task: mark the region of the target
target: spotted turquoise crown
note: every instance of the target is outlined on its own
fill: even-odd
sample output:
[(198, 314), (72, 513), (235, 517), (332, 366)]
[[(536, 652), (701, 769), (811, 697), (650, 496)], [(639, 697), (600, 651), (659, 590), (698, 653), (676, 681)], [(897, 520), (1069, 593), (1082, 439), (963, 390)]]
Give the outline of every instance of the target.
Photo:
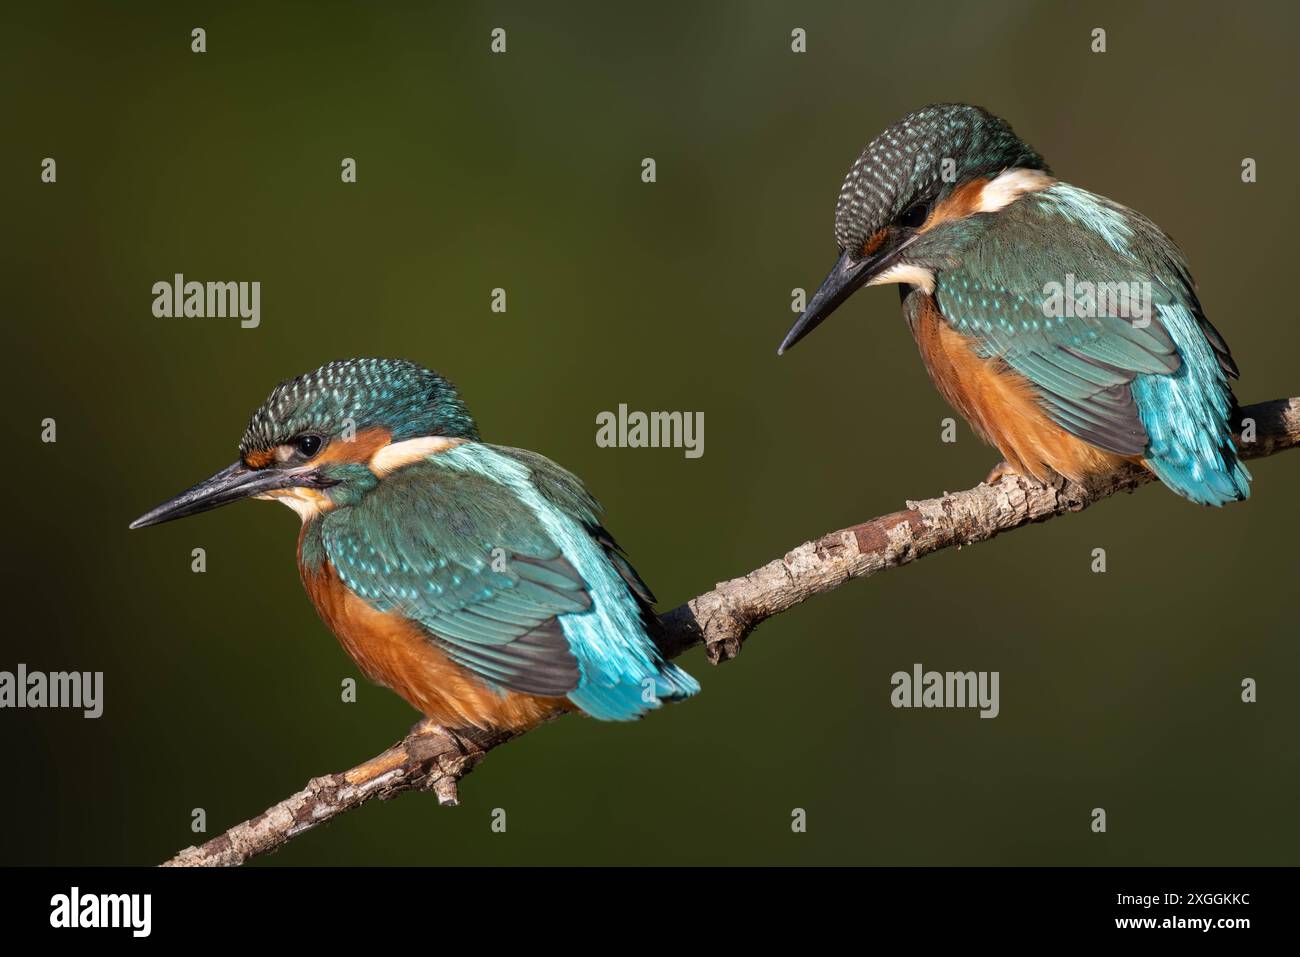
[[(843, 250), (859, 250), (875, 232), (892, 222), (916, 202), (940, 202), (958, 184), (982, 175), (992, 176), (1007, 168), (1019, 167), (1050, 171), (1042, 157), (1017, 137), (1007, 122), (976, 106), (961, 104), (936, 104), (917, 109), (875, 137), (860, 154), (845, 178), (835, 208), (835, 237)], [(952, 175), (944, 179), (944, 159), (952, 159)]]
[(434, 435), (478, 440), (477, 427), (453, 385), (436, 373), (407, 360), (356, 358), (329, 362), (315, 370), (279, 384), (252, 417), (238, 447), (241, 457), (255, 450), (264, 450), (286, 443), (302, 433), (337, 434), (350, 423), (357, 431), (376, 426), (390, 429), (394, 440)]

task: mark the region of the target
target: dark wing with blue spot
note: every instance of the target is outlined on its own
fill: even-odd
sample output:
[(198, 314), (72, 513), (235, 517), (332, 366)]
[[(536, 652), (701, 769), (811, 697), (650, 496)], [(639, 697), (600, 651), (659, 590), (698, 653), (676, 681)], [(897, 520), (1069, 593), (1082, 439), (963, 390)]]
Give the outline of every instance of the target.
[(576, 689), (582, 674), (557, 616), (588, 610), (592, 601), (582, 580), (529, 508), (502, 485), (481, 475), (440, 467), (431, 461), (412, 464), (393, 474), (356, 506), (328, 513), (321, 519), (323, 547), (342, 581), (377, 610), (400, 613), (421, 625), (431, 639), (453, 660), (497, 687), (540, 696), (562, 696)]
[[(1179, 252), (1162, 232), (1134, 212), (1062, 184), (1020, 200), (988, 220), (988, 228), (965, 252), (959, 267), (940, 271), (934, 294), (942, 314), (956, 330), (973, 339), (980, 355), (998, 357), (1037, 386), (1047, 413), (1063, 428), (1091, 444), (1120, 455), (1142, 455), (1149, 442), (1131, 386), (1139, 375), (1169, 375), (1180, 369), (1180, 354), (1160, 315), (1163, 307), (1184, 306), (1195, 299)], [(1222, 339), (1209, 327), (1207, 336), (1230, 364)], [(1100, 308), (1089, 308), (1088, 283)]]

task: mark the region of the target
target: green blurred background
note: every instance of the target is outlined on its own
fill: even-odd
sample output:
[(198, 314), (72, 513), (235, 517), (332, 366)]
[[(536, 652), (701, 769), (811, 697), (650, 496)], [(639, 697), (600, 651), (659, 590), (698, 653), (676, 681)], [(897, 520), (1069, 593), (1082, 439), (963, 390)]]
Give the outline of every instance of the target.
[[(131, 534), (128, 520), (231, 460), (247, 417), (276, 382), (339, 356), (403, 356), (437, 368), (459, 384), (489, 441), (537, 449), (584, 477), (665, 609), (825, 532), (979, 480), (997, 458), (962, 425), (956, 445), (938, 441), (946, 408), (928, 382), (891, 290), (863, 292), (810, 341), (778, 361), (793, 287), (815, 288), (833, 259), (832, 208), (843, 174), (868, 138), (909, 110), (936, 100), (973, 101), (1001, 114), (1069, 180), (1142, 210), (1170, 231), (1191, 257), (1207, 310), (1239, 358), (1243, 403), (1300, 392), (1300, 323), (1279, 279), (1295, 275), (1296, 11), (1279, 5), (698, 4), (654, 2), (634, 11), (601, 4), (6, 5), (0, 21), (7, 324), (8, 615), (0, 668), (104, 670), (106, 714), (95, 722), (61, 711), (0, 712), (0, 863), (152, 863), (259, 812), (315, 775), (345, 768), (388, 746), (418, 717), (399, 698), (362, 680), (357, 704), (340, 703), (340, 680), (358, 674), (301, 593), (293, 557), (298, 521), (287, 509), (251, 503)], [(1157, 864), (1296, 863), (1300, 846), (1295, 553), (1300, 456), (1257, 461), (1251, 502), (1214, 512), (1156, 488), (834, 591), (763, 625), (737, 661), (713, 670), (698, 649), (683, 659), (705, 692), (633, 726), (566, 718), (495, 753), (464, 782), (458, 810), (421, 795), (363, 807), (260, 863), (588, 863)], [(891, 709), (889, 676), (912, 666), (1001, 671), (1001, 716)], [(262, 281), (262, 326), (244, 331), (235, 320), (154, 319), (150, 286), (179, 272), (192, 279)], [(594, 415), (618, 407), (705, 412), (705, 453), (596, 447)], [(1259, 704), (1239, 703), (1245, 676), (1259, 680)], [(357, 158), (359, 183), (340, 183), (341, 158)], [(1109, 833), (1090, 833), (1091, 808), (1107, 808)], [(508, 53), (489, 53), (489, 30), (508, 30)], [(490, 289), (508, 289), (508, 313), (489, 311)], [(38, 181), (44, 156), (57, 158), (57, 185)], [(39, 443), (44, 417), (58, 419), (58, 444)], [(1090, 53), (1091, 28), (1107, 29), (1108, 53)], [(1259, 183), (1239, 181), (1245, 156), (1258, 159)], [(206, 28), (208, 53), (190, 53), (192, 27)], [(1108, 550), (1109, 573), (1089, 572), (1095, 547)], [(792, 28), (807, 29), (808, 53), (790, 52)], [(641, 158), (656, 158), (658, 182), (641, 183)], [(207, 574), (190, 572), (193, 547), (207, 549)], [(194, 807), (207, 810), (208, 834), (190, 833)], [(790, 832), (794, 807), (807, 809), (808, 833)], [(491, 833), (491, 809), (507, 810), (508, 832)]]

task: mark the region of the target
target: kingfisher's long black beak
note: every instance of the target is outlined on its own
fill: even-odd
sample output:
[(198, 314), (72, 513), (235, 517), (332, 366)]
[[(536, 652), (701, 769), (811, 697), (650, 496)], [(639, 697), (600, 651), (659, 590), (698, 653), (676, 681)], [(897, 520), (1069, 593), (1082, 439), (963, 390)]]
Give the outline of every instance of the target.
[(910, 240), (873, 254), (853, 259), (848, 251), (843, 252), (808, 304), (803, 313), (790, 329), (778, 350), (778, 355), (783, 354), (825, 320), (858, 289), (882, 273), (896, 262), (899, 254), (910, 244)]
[(324, 478), (316, 469), (248, 469), (241, 461), (236, 462), (136, 519), (128, 525), (130, 529), (141, 528), (193, 515), (269, 491), (297, 487), (323, 488), (336, 483)]

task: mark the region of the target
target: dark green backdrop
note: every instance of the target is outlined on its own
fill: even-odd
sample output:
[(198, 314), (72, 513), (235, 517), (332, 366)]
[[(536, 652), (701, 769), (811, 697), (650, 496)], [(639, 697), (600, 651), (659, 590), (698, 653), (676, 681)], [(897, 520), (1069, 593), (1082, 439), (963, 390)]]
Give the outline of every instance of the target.
[[(339, 681), (357, 673), (301, 594), (293, 559), (298, 520), (284, 508), (249, 503), (145, 532), (126, 532), (130, 518), (230, 460), (247, 416), (278, 380), (351, 355), (409, 356), (459, 383), (489, 440), (540, 450), (584, 477), (665, 608), (827, 531), (978, 480), (997, 458), (963, 427), (955, 446), (938, 441), (945, 406), (929, 385), (890, 289), (862, 293), (810, 341), (778, 361), (793, 286), (814, 287), (833, 258), (832, 208), (843, 174), (866, 140), (907, 111), (935, 100), (969, 100), (1005, 116), (1068, 180), (1139, 208), (1174, 234), (1192, 260), (1208, 311), (1241, 362), (1243, 402), (1296, 393), (1300, 323), (1285, 280), (1295, 277), (1296, 14), (1281, 4), (1056, 5), (651, 3), (617, 11), (611, 4), (203, 5), (6, 4), (1, 25), (6, 363), (8, 612), (0, 666), (105, 671), (106, 715), (96, 722), (65, 712), (0, 711), (0, 862), (156, 862), (191, 842), (190, 810), (207, 809), (210, 837), (327, 771), (340, 770), (392, 743), (417, 716), (392, 694), (362, 681), (358, 704), (340, 703)], [(463, 785), (459, 810), (418, 795), (367, 807), (300, 839), (264, 863), (1295, 863), (1300, 848), (1295, 545), (1300, 457), (1256, 462), (1253, 499), (1218, 512), (1193, 506), (1158, 488), (835, 591), (762, 626), (738, 661), (713, 670), (696, 650), (683, 662), (705, 685), (701, 696), (629, 727), (568, 718), (493, 754)], [(891, 709), (888, 676), (919, 661), (932, 668), (1000, 670), (1002, 715)], [(261, 280), (262, 324), (153, 318), (150, 286), (179, 272), (200, 280)], [(705, 453), (596, 447), (594, 415), (618, 407), (705, 412)], [(489, 54), (489, 30), (507, 28), (508, 53)], [(358, 159), (359, 183), (340, 183), (341, 158)], [(1089, 811), (1107, 808), (1109, 833), (1091, 834)], [(57, 158), (57, 185), (38, 181), (43, 157)], [(489, 311), (490, 289), (508, 289), (508, 313)], [(38, 441), (44, 417), (58, 419), (58, 444)], [(1108, 53), (1089, 52), (1091, 28), (1107, 29)], [(1246, 676), (1259, 681), (1258, 704), (1238, 701)], [(190, 53), (192, 27), (206, 28), (208, 53)], [(1258, 160), (1258, 184), (1239, 181), (1245, 156)], [(792, 28), (807, 29), (808, 53), (790, 52)], [(189, 571), (195, 546), (208, 550), (207, 574)], [(1109, 572), (1089, 572), (1095, 547), (1108, 550)], [(793, 807), (807, 809), (808, 833), (791, 833)], [(508, 811), (506, 834), (488, 828), (495, 807)], [(657, 183), (639, 180), (646, 156), (657, 159)]]

